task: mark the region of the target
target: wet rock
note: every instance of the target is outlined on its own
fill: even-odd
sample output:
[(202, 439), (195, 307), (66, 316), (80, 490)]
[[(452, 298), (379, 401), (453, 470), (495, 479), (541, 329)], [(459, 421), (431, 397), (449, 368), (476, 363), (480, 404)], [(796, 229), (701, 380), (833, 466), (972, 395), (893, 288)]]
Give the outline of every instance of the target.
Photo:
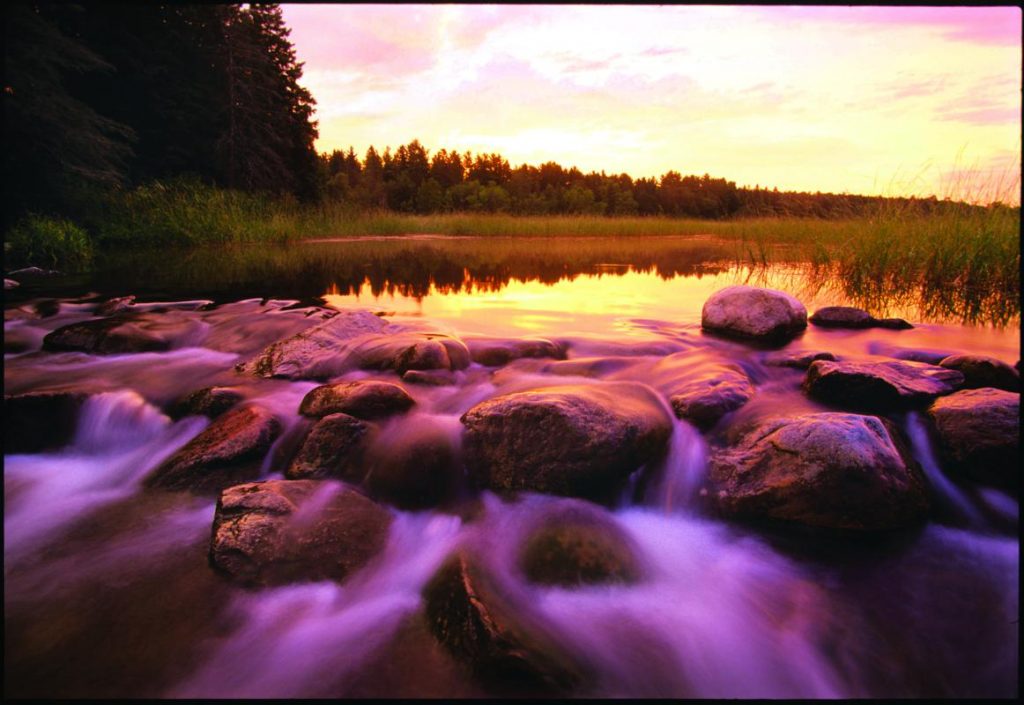
[(544, 366), (541, 371), (550, 374), (565, 376), (578, 376), (594, 378), (599, 378), (637, 364), (637, 357), (614, 356), (616, 357), (598, 357), (578, 358), (550, 363)]
[(54, 351), (79, 351), (101, 354), (131, 353), (169, 350), (173, 347), (199, 343), (207, 327), (199, 320), (177, 311), (126, 313), (111, 317), (72, 324), (56, 329), (44, 338), (43, 349)]
[(829, 352), (798, 351), (794, 352), (771, 355), (765, 358), (764, 364), (771, 366), (778, 366), (791, 368), (805, 370), (814, 362), (819, 360), (830, 361), (836, 361), (837, 359), (835, 355)]
[(587, 679), (581, 667), (540, 630), (522, 623), (518, 611), (509, 601), (498, 583), (481, 564), (464, 551), (459, 551), (446, 561), (425, 587), (426, 614), (431, 633), (457, 658), (468, 665), (476, 676), (487, 683), (513, 689), (521, 695), (568, 694)]
[(400, 433), (375, 445), (365, 460), (366, 473), (363, 483), (370, 495), (405, 509), (417, 509), (435, 506), (453, 497), (462, 479), (462, 471), (456, 448), (447, 430), (424, 419), (413, 427), (398, 429)]
[(803, 385), (809, 396), (824, 402), (851, 409), (878, 411), (925, 406), (938, 396), (952, 392), (963, 383), (963, 375), (956, 371), (928, 364), (906, 361), (860, 362), (848, 361), (840, 362), (816, 361), (809, 367)]
[(880, 355), (913, 362), (921, 362), (933, 365), (937, 365), (944, 359), (956, 353), (949, 351), (942, 351), (895, 346), (877, 342), (868, 344), (868, 353), (876, 355)]
[(16, 288), (21, 285), (17, 281), (10, 279), (4, 278), (4, 289), (7, 290)]
[(940, 366), (958, 371), (964, 375), (964, 389), (974, 389), (988, 387), (1013, 392), (1020, 392), (1020, 376), (1018, 371), (1009, 365), (997, 359), (980, 355), (953, 355), (941, 360)]
[(470, 352), (463, 342), (453, 337), (437, 333), (399, 333), (394, 335), (378, 336), (361, 341), (350, 350), (348, 360), (350, 364), (361, 369), (395, 370), (401, 375), (410, 370), (458, 370), (467, 368), (470, 363)]
[(500, 396), (480, 403), (460, 417), (464, 427), (464, 451), (471, 478), (481, 487), (504, 491), (529, 490), (554, 494), (587, 497), (598, 497), (613, 489), (631, 473), (663, 452), (671, 432), (671, 421), (654, 393), (645, 386), (631, 383), (609, 383), (599, 385), (550, 387)]
[(402, 380), (408, 383), (430, 386), (445, 386), (455, 384), (455, 376), (449, 370), (407, 370), (402, 376)]
[(392, 517), (389, 512), (356, 491), (335, 482), (304, 480), (273, 480), (229, 487), (221, 493), (216, 509), (210, 553), (211, 565), (233, 580), (249, 586), (269, 586), (301, 581), (333, 580), (342, 581), (382, 551), (386, 543)]
[(4, 344), (4, 354), (15, 354), (38, 348), (41, 344), (42, 338), (45, 333), (35, 328), (31, 328), (20, 326), (16, 327), (12, 326), (4, 330), (3, 340)]
[(272, 442), (281, 433), (281, 425), (268, 410), (255, 406), (246, 406), (234, 409), (224, 414), (158, 467), (145, 481), (145, 486), (174, 490), (206, 491), (219, 490), (228, 485), (253, 479), (259, 474), (261, 462)]
[(31, 266), (9, 271), (7, 275), (36, 276), (55, 276), (60, 274), (60, 272), (56, 270), (47, 270), (34, 266)]
[(571, 587), (587, 584), (620, 583), (633, 583), (639, 579), (641, 572), (633, 543), (606, 511), (594, 505), (576, 500), (564, 500), (557, 503), (546, 512), (531, 531), (519, 554), (519, 567), (528, 580), (537, 584), (566, 586)]
[(731, 365), (718, 365), (713, 370), (704, 372), (701, 376), (675, 389), (668, 398), (677, 417), (693, 424), (698, 428), (705, 431), (711, 428), (725, 415), (739, 408), (751, 399), (754, 389), (747, 375), (738, 367)]
[(524, 339), (482, 338), (465, 339), (465, 342), (469, 350), (472, 361), (487, 366), (501, 366), (520, 358), (551, 358), (562, 360), (566, 358), (565, 348), (549, 340), (540, 338)]
[(315, 479), (333, 477), (355, 483), (361, 482), (364, 474), (362, 463), (364, 447), (370, 428), (365, 422), (343, 413), (334, 413), (319, 419), (309, 431), (284, 474), (288, 479)]
[(38, 452), (63, 446), (73, 438), (79, 411), (90, 394), (83, 392), (59, 391), (8, 395), (4, 397), (4, 454)]
[(136, 299), (134, 295), (112, 298), (99, 305), (96, 310), (96, 315), (101, 316), (110, 316), (129, 309)]
[(1015, 488), (1019, 487), (1020, 460), (1019, 446), (1020, 426), (1020, 394), (992, 388), (963, 390), (936, 400), (927, 411), (935, 427), (939, 449), (944, 465), (963, 475), (988, 484)]
[(359, 338), (379, 334), (385, 331), (399, 329), (383, 319), (366, 311), (344, 311), (325, 321), (283, 340), (271, 344), (252, 359), (235, 367), (238, 371), (263, 377), (279, 377), (291, 379), (324, 379), (340, 373), (344, 368), (344, 362), (347, 355), (347, 344)]
[(416, 403), (403, 388), (394, 383), (370, 380), (361, 380), (320, 386), (310, 391), (303, 399), (298, 412), (305, 416), (317, 418), (330, 414), (343, 413), (363, 419), (377, 419), (406, 411)]
[(901, 318), (885, 318), (881, 319), (875, 319), (874, 323), (874, 327), (895, 330), (904, 330), (913, 329), (914, 327), (911, 323)]
[(861, 329), (872, 327), (876, 319), (867, 312), (859, 308), (840, 306), (832, 306), (819, 309), (809, 318), (809, 322), (820, 327)]
[(769, 419), (744, 436), (736, 446), (721, 451), (712, 456), (708, 481), (702, 493), (723, 515), (748, 519), (769, 519), (822, 528), (867, 531), (897, 529), (923, 521), (929, 506), (925, 479), (892, 429), (877, 417), (840, 413), (817, 413)]
[(168, 410), (168, 415), (175, 420), (191, 415), (202, 415), (212, 418), (216, 418), (244, 400), (244, 395), (235, 388), (227, 387), (212, 386), (197, 390), (173, 402)]
[(706, 331), (730, 337), (756, 339), (774, 343), (786, 342), (807, 327), (807, 313), (805, 307), (795, 298), (784, 292), (749, 286), (738, 285), (724, 288), (715, 293), (705, 302), (702, 312), (702, 328)]

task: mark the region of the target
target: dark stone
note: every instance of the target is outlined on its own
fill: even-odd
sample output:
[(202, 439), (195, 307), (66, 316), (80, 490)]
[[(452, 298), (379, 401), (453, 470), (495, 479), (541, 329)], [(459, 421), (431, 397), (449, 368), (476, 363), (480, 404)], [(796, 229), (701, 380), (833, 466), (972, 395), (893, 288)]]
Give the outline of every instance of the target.
[(80, 351), (99, 354), (133, 353), (169, 350), (176, 345), (188, 342), (197, 342), (204, 329), (202, 322), (182, 312), (167, 311), (165, 312), (123, 313), (111, 317), (67, 325), (57, 329), (47, 335), (43, 341), (43, 349), (53, 351)]
[(243, 394), (234, 388), (213, 386), (197, 390), (173, 402), (167, 412), (172, 419), (178, 419), (191, 415), (204, 415), (210, 418), (216, 418), (232, 408), (245, 399)]
[(352, 347), (347, 358), (348, 364), (363, 369), (394, 370), (403, 375), (407, 370), (458, 370), (467, 368), (471, 362), (469, 350), (461, 340), (447, 335), (436, 333), (418, 333), (408, 332), (365, 339)]
[(462, 478), (462, 470), (457, 451), (446, 429), (423, 423), (419, 423), (385, 442), (377, 443), (366, 459), (364, 485), (371, 495), (402, 508), (418, 509), (437, 505), (453, 498)]
[(110, 316), (129, 309), (136, 299), (134, 295), (112, 298), (99, 305), (96, 310), (96, 315), (101, 316)]
[(764, 364), (771, 366), (776, 366), (787, 367), (796, 369), (805, 370), (814, 362), (819, 360), (830, 361), (837, 361), (836, 355), (828, 352), (798, 351), (796, 352), (779, 354), (770, 356), (765, 359)]
[(955, 472), (981, 482), (1015, 489), (1019, 488), (1020, 462), (1019, 444), (1020, 428), (1020, 394), (992, 388), (984, 388), (960, 391), (936, 400), (927, 411), (934, 425), (943, 464)]
[(832, 306), (819, 309), (809, 318), (809, 322), (819, 327), (860, 329), (869, 328), (874, 325), (875, 319), (867, 312), (859, 308), (840, 306)]
[(827, 403), (856, 410), (881, 411), (926, 406), (937, 396), (952, 392), (962, 384), (963, 376), (958, 372), (929, 364), (905, 361), (863, 362), (844, 361), (840, 362), (816, 361), (809, 367), (803, 385), (806, 392), (812, 397)]
[(967, 389), (974, 389), (988, 387), (1013, 392), (1020, 392), (1020, 376), (1018, 371), (1009, 365), (997, 359), (980, 355), (953, 355), (941, 360), (940, 366), (958, 371), (963, 374), (965, 379), (963, 387)]
[(566, 358), (565, 348), (549, 340), (540, 338), (530, 339), (474, 338), (465, 341), (473, 361), (486, 366), (502, 366), (516, 359), (525, 358), (551, 358), (562, 360)]
[(365, 442), (370, 429), (366, 423), (343, 413), (326, 415), (317, 421), (309, 431), (284, 474), (289, 479), (315, 479), (333, 477), (355, 483), (361, 482), (365, 473), (362, 464)]
[(883, 318), (883, 319), (874, 319), (874, 327), (895, 330), (904, 330), (913, 329), (914, 327), (911, 323), (901, 318)]
[(693, 424), (702, 431), (712, 428), (722, 417), (746, 404), (753, 396), (754, 390), (747, 375), (738, 367), (731, 365), (719, 365), (673, 391), (669, 399), (676, 416)]
[(402, 374), (402, 380), (408, 383), (430, 386), (445, 386), (455, 384), (455, 376), (449, 370), (408, 370)]
[(4, 454), (33, 453), (60, 447), (71, 441), (74, 434), (80, 409), (90, 394), (83, 392), (60, 391), (56, 392), (39, 392), (4, 396)]
[(762, 340), (766, 342), (779, 343), (790, 340), (807, 327), (807, 315), (805, 307), (795, 298), (783, 292), (750, 286), (736, 285), (717, 291), (704, 303), (701, 327), (706, 331), (734, 338)]
[(377, 419), (406, 411), (416, 403), (403, 388), (394, 383), (370, 380), (360, 380), (320, 386), (310, 391), (303, 399), (298, 412), (305, 416), (316, 418), (330, 414), (343, 413), (363, 419)]

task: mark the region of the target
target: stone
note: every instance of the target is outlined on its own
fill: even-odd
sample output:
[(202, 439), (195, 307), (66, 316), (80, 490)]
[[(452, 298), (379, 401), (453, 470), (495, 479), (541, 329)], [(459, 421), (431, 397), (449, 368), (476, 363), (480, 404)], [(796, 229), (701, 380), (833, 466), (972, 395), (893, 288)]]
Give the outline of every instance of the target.
[(173, 490), (187, 490), (197, 492), (219, 490), (229, 485), (253, 479), (258, 476), (262, 460), (273, 441), (281, 433), (281, 424), (269, 411), (257, 406), (242, 406), (224, 414), (159, 466), (145, 481), (145, 486)]
[(933, 350), (903, 347), (885, 344), (877, 341), (870, 342), (867, 349), (870, 354), (884, 356), (902, 360), (937, 365), (944, 359), (954, 354), (950, 351)]
[(805, 308), (795, 297), (780, 291), (742, 285), (737, 285), (724, 288), (714, 293), (703, 305), (701, 326), (706, 331), (733, 338), (754, 339), (772, 343), (780, 343), (790, 340), (807, 327), (807, 313)]
[(390, 513), (360, 493), (337, 482), (305, 480), (272, 480), (232, 486), (222, 492), (217, 503), (209, 557), (212, 565), (229, 579), (247, 586), (271, 586), (297, 582), (327, 580), (342, 581), (364, 566), (384, 549), (392, 520)]
[(449, 432), (444, 428), (422, 418), (418, 423), (401, 428), (396, 435), (375, 445), (366, 457), (363, 484), (372, 497), (385, 501), (404, 509), (420, 509), (439, 505), (454, 497), (462, 478), (462, 470), (457, 451)]
[(464, 452), (471, 479), (480, 487), (502, 491), (529, 491), (594, 498), (613, 490), (634, 471), (663, 453), (671, 434), (672, 422), (657, 396), (648, 388), (640, 384), (621, 382), (596, 385), (572, 385), (548, 387), (498, 396), (476, 405), (462, 416)]
[(229, 387), (212, 386), (197, 390), (174, 401), (168, 409), (168, 415), (175, 420), (191, 415), (202, 415), (212, 418), (216, 418), (244, 400), (244, 395), (237, 389)]
[(691, 380), (673, 390), (669, 398), (672, 407), (677, 417), (691, 423), (703, 431), (709, 430), (724, 416), (746, 404), (754, 394), (754, 387), (743, 370), (733, 365), (717, 365), (697, 378)]
[(869, 328), (874, 325), (875, 319), (868, 312), (858, 308), (842, 306), (831, 306), (818, 309), (809, 319), (810, 323), (820, 327), (860, 329)]
[(927, 413), (934, 425), (938, 442), (939, 454), (944, 466), (959, 474), (981, 482), (1015, 489), (1019, 487), (1020, 461), (1019, 445), (1020, 427), (1020, 394), (993, 388), (981, 388), (960, 391), (938, 399), (932, 404)]
[(134, 295), (112, 298), (99, 305), (96, 310), (96, 315), (101, 316), (110, 316), (129, 309), (136, 299)]
[(305, 416), (317, 418), (330, 414), (343, 413), (362, 419), (377, 419), (406, 411), (416, 403), (402, 387), (394, 383), (372, 380), (360, 380), (319, 386), (308, 393), (300, 404), (299, 413)]
[(963, 382), (963, 375), (956, 371), (928, 364), (908, 361), (857, 362), (853, 361), (830, 362), (816, 360), (808, 369), (803, 386), (808, 395), (823, 402), (854, 410), (883, 411), (927, 406), (935, 397), (955, 391)]
[(914, 329), (913, 325), (904, 319), (900, 318), (883, 318), (883, 319), (874, 319), (874, 327), (895, 330), (903, 330)]
[(1009, 365), (997, 359), (981, 355), (965, 354), (967, 355), (952, 355), (940, 361), (939, 365), (946, 368), (956, 370), (964, 375), (963, 389), (974, 389), (988, 387), (1013, 392), (1020, 392), (1020, 376), (1018, 371)]
[(55, 391), (51, 392), (36, 392), (4, 396), (4, 454), (34, 453), (61, 447), (73, 439), (81, 407), (90, 395), (80, 391)]
[(549, 363), (540, 369), (545, 373), (562, 376), (579, 376), (593, 378), (599, 378), (620, 371), (637, 364), (637, 357), (613, 356), (611, 357), (595, 357), (577, 358)]
[(361, 482), (365, 473), (362, 462), (365, 445), (370, 429), (365, 422), (343, 413), (333, 413), (320, 418), (311, 428), (284, 473), (287, 479), (316, 479), (332, 477), (355, 483)]
[(400, 329), (368, 311), (345, 311), (290, 337), (271, 344), (249, 361), (236, 366), (237, 371), (262, 377), (277, 377), (289, 379), (325, 379), (344, 372), (349, 343), (359, 338), (378, 335), (385, 331)]
[(519, 358), (552, 358), (558, 360), (563, 360), (567, 357), (565, 348), (549, 340), (541, 338), (511, 339), (478, 337), (464, 340), (469, 350), (472, 361), (487, 366), (501, 366)]
[(784, 353), (769, 356), (764, 359), (764, 364), (771, 366), (776, 366), (787, 367), (796, 369), (805, 370), (814, 362), (819, 360), (830, 361), (836, 361), (837, 359), (835, 355), (829, 352), (799, 351)]
[(462, 341), (454, 337), (438, 333), (409, 332), (368, 338), (353, 346), (348, 353), (348, 364), (361, 369), (384, 370), (394, 370), (402, 374), (409, 370), (459, 370), (468, 367), (471, 360), (469, 350)]
[(43, 341), (43, 350), (56, 351), (80, 351), (97, 354), (110, 354), (164, 351), (172, 348), (198, 344), (208, 328), (203, 322), (183, 312), (175, 311), (163, 312), (123, 313), (110, 317), (71, 324), (57, 329), (47, 335)]
[(445, 370), (407, 370), (402, 375), (402, 380), (408, 383), (429, 386), (446, 386), (455, 384), (456, 380), (454, 375), (451, 371)]
[(742, 437), (738, 444), (712, 455), (707, 483), (701, 492), (722, 515), (745, 519), (766, 519), (820, 528), (859, 531), (882, 531), (908, 527), (924, 521), (929, 508), (926, 480), (893, 428), (875, 416), (828, 412), (770, 418)]

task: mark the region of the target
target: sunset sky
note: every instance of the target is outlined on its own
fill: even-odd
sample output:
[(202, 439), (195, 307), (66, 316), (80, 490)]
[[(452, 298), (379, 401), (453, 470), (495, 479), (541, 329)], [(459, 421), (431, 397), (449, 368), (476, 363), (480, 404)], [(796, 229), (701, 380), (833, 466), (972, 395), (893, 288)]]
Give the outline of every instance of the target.
[(417, 137), (427, 148), (501, 152), (514, 166), (551, 160), (589, 170), (653, 177), (670, 170), (724, 177), (740, 185), (887, 195), (932, 194), (991, 200), (993, 190), (1019, 189), (1021, 141), (1021, 11), (1017, 8), (628, 6), (284, 5), (299, 59), (305, 62), (304, 83), (318, 100), (319, 150), (354, 147), (361, 157), (369, 145), (397, 147)]

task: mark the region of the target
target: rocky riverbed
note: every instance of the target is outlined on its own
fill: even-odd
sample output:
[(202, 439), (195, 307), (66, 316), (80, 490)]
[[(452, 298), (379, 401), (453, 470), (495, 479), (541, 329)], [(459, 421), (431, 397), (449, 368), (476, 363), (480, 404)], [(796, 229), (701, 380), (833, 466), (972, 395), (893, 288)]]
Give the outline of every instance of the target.
[(844, 306), (811, 311), (790, 293), (736, 284), (710, 294), (697, 321), (630, 320), (626, 334), (476, 333), (420, 317), (279, 300), (140, 302), (133, 297), (27, 300), (5, 308), (5, 520), (6, 694), (17, 697), (439, 697), (512, 695), (626, 697), (1012, 697), (1018, 689), (1019, 346), (1013, 359), (980, 349), (951, 327), (887, 318)]

